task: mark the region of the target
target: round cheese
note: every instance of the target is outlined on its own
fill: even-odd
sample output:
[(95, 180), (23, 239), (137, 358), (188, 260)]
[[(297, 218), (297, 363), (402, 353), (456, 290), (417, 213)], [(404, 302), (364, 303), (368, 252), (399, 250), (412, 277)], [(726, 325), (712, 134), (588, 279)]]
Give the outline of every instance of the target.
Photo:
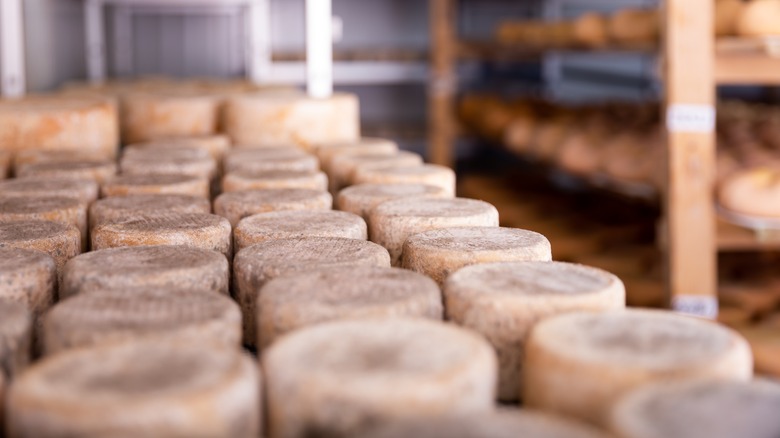
[(306, 147), (319, 143), (343, 141), (357, 141), (360, 137), (359, 108), (357, 96), (343, 93), (336, 93), (327, 98), (311, 98), (303, 94), (285, 93), (259, 93), (232, 97), (227, 102), (224, 115), (225, 131), (235, 144), (269, 144), (294, 143)]
[(93, 250), (130, 246), (163, 245), (181, 245), (191, 247), (218, 251), (230, 259), (232, 255), (231, 224), (224, 218), (216, 215), (203, 213), (189, 213), (161, 212), (148, 215), (137, 216), (99, 224), (94, 228), (91, 241)]
[(228, 137), (223, 135), (216, 134), (211, 135), (163, 138), (146, 142), (129, 145), (125, 148), (163, 149), (172, 148), (192, 148), (202, 150), (208, 153), (214, 159), (219, 162), (222, 160), (225, 155), (230, 149), (231, 145)]
[(228, 294), (230, 273), (227, 259), (220, 252), (184, 246), (133, 246), (94, 251), (77, 256), (67, 264), (63, 274), (59, 292), (61, 300), (80, 293), (114, 290), (126, 290), (134, 287), (165, 290), (175, 289), (194, 290), (208, 289), (221, 294)]
[(234, 230), (234, 240), (236, 251), (267, 240), (290, 238), (315, 237), (337, 237), (367, 240), (367, 227), (365, 221), (360, 217), (353, 214), (339, 211), (323, 210), (292, 210), (263, 213), (247, 217), (241, 220)]
[(463, 227), (432, 230), (412, 235), (404, 243), (402, 255), (402, 267), (430, 276), (441, 285), (450, 274), (465, 266), (482, 263), (520, 261), (552, 261), (550, 242), (541, 234), (522, 229), (498, 227)]
[(376, 168), (372, 169), (366, 168), (357, 168), (351, 181), (356, 184), (364, 183), (387, 184), (426, 184), (442, 188), (450, 196), (455, 196), (456, 184), (456, 179), (454, 171), (447, 167), (431, 164), (425, 164), (420, 166), (410, 167)]
[(776, 414), (780, 408), (780, 384), (767, 380), (757, 380), (749, 382), (742, 382), (711, 380), (697, 380), (689, 382), (660, 383), (644, 386), (620, 400), (612, 412), (609, 428), (619, 436), (629, 438), (678, 438), (696, 436), (719, 438), (746, 436), (757, 438), (771, 438), (780, 435), (780, 422)]
[(729, 210), (746, 215), (764, 217), (780, 217), (780, 173), (775, 169), (761, 167), (737, 171), (720, 183), (718, 196), (721, 205)]
[(219, 100), (212, 96), (200, 95), (186, 95), (186, 93), (157, 92), (151, 93), (135, 93), (124, 95), (122, 99), (121, 113), (122, 141), (127, 144), (173, 137), (210, 135), (216, 132), (219, 120)]
[(496, 355), (483, 339), (472, 333), (446, 324), (418, 319), (396, 318), (370, 318), (361, 320), (329, 322), (296, 331), (280, 339), (264, 352), (262, 361), (267, 390), (269, 436), (273, 438), (305, 436), (309, 430), (324, 436), (361, 436), (361, 430), (376, 424), (388, 423), (414, 418), (492, 411), (496, 373)]
[(30, 362), (32, 350), (32, 335), (33, 327), (30, 313), (23, 304), (0, 299), (0, 375), (4, 374), (12, 378), (16, 377)]
[(8, 247), (3, 247), (0, 242), (0, 301), (4, 300), (23, 304), (35, 320), (49, 308), (54, 302), (56, 295), (57, 273), (54, 259), (47, 254), (37, 250)]
[(126, 150), (120, 162), (120, 169), (123, 174), (130, 175), (183, 175), (201, 178), (211, 179), (217, 176), (217, 163), (208, 152), (199, 149), (180, 147), (178, 148), (154, 149), (136, 149)]
[(270, 240), (244, 248), (236, 254), (233, 266), (236, 298), (242, 309), (244, 325), (244, 342), (253, 346), (256, 342), (256, 303), (258, 291), (270, 280), (279, 276), (305, 272), (320, 268), (329, 269), (340, 267), (370, 266), (389, 267), (389, 257), (387, 251), (373, 243), (356, 239), (329, 237), (307, 237)]
[(274, 148), (246, 149), (235, 149), (226, 156), (224, 163), (224, 169), (226, 174), (242, 171), (248, 172), (286, 171), (311, 172), (319, 170), (319, 161), (315, 156), (307, 154), (298, 148), (288, 147), (272, 147)]
[(222, 186), (223, 192), (229, 192), (245, 190), (270, 189), (284, 189), (291, 188), (308, 189), (324, 191), (328, 189), (328, 178), (324, 172), (316, 171), (295, 171), (283, 170), (261, 171), (252, 171), (240, 170), (226, 174), (222, 180)]
[(418, 154), (404, 151), (399, 151), (391, 155), (363, 154), (342, 154), (333, 156), (330, 160), (327, 169), (331, 178), (331, 191), (335, 193), (353, 183), (368, 182), (376, 183), (386, 181), (358, 181), (357, 177), (361, 172), (378, 169), (417, 167), (421, 166), (423, 163), (422, 157)]
[(81, 252), (81, 236), (79, 230), (74, 226), (51, 221), (26, 220), (28, 221), (0, 222), (0, 247), (34, 249), (50, 255), (54, 260), (57, 268), (57, 272), (61, 274), (64, 266), (67, 261)]
[(481, 201), (463, 198), (442, 199), (436, 198), (406, 198), (387, 201), (379, 205), (369, 213), (369, 220), (370, 240), (379, 244), (388, 249), (393, 266), (398, 266), (401, 261), (401, 256), (404, 243), (409, 236), (425, 231), (443, 228), (475, 226), (498, 226), (498, 213), (495, 207), (488, 203)]
[(327, 192), (309, 189), (265, 189), (261, 190), (241, 191), (225, 193), (217, 197), (214, 202), (214, 212), (228, 219), (234, 227), (242, 218), (261, 213), (288, 210), (330, 210), (332, 206), (332, 196)]
[(437, 285), (430, 278), (402, 269), (361, 266), (326, 269), (319, 269), (276, 278), (266, 283), (261, 289), (257, 297), (258, 348), (264, 349), (282, 335), (295, 330), (327, 321), (368, 317), (417, 317), (441, 320), (443, 314), (441, 293)]
[(573, 21), (573, 38), (575, 43), (580, 46), (587, 48), (603, 48), (607, 46), (609, 42), (608, 27), (608, 20), (606, 16), (598, 13), (585, 13)]
[(210, 192), (209, 182), (207, 178), (191, 176), (180, 174), (156, 175), (137, 174), (133, 175), (122, 175), (112, 178), (101, 186), (101, 195), (107, 197), (133, 195), (186, 195), (208, 199)]
[(97, 199), (99, 186), (94, 180), (84, 180), (40, 177), (26, 177), (0, 182), (0, 196), (41, 197), (71, 197), (77, 199), (86, 207)]
[(545, 438), (607, 438), (606, 435), (594, 428), (566, 419), (521, 409), (501, 409), (494, 412), (415, 419), (378, 426), (361, 434), (366, 438), (387, 438), (410, 437), (441, 438), (513, 438), (522, 437)]
[(60, 163), (65, 162), (81, 161), (100, 160), (114, 160), (114, 156), (104, 157), (93, 152), (77, 150), (54, 150), (24, 149), (16, 152), (13, 156), (13, 167), (17, 170), (30, 164), (34, 164), (46, 162), (56, 162)]
[(7, 402), (8, 413), (7, 430), (9, 435), (47, 438), (73, 436), (108, 436), (117, 437), (152, 436), (163, 438), (221, 436), (249, 438), (260, 434), (260, 397), (258, 368), (251, 358), (234, 346), (160, 340), (128, 342), (124, 344), (71, 350), (40, 361), (17, 379), (9, 391)]
[(616, 276), (598, 269), (569, 263), (529, 261), (520, 262), (488, 263), (466, 267), (454, 273), (448, 278), (443, 287), (447, 319), (457, 324), (480, 333), (491, 342), (499, 356), (499, 377), (498, 396), (501, 401), (510, 402), (517, 401), (522, 390), (521, 378), (523, 367), (524, 346), (533, 326), (545, 318), (568, 312), (619, 309), (625, 307), (625, 289), (623, 284)]
[(68, 197), (22, 197), (7, 195), (0, 195), (0, 222), (33, 220), (52, 221), (74, 226), (79, 230), (83, 243), (86, 243), (87, 235), (87, 215), (86, 206), (77, 199)]
[(735, 380), (749, 380), (752, 375), (752, 358), (750, 348), (744, 339), (734, 331), (718, 324), (665, 311), (637, 310), (624, 310), (598, 313), (570, 313), (549, 318), (536, 325), (526, 343), (523, 371), (523, 399), (525, 406), (576, 418), (605, 427), (611, 410), (618, 399), (636, 388), (649, 383), (668, 380), (689, 380), (695, 378), (715, 378)]
[(200, 196), (192, 196), (177, 194), (138, 194), (140, 195), (117, 196), (101, 199), (91, 205), (89, 211), (89, 221), (90, 231), (97, 225), (107, 222), (111, 222), (139, 215), (146, 215), (165, 212), (188, 213), (211, 213), (211, 205), (207, 198)]
[(739, 35), (750, 37), (775, 36), (780, 35), (780, 4), (772, 0), (753, 0), (744, 3), (736, 23), (736, 30)]
[(0, 148), (13, 152), (28, 149), (79, 151), (93, 153), (103, 157), (116, 157), (119, 136), (116, 104), (109, 99), (81, 98), (54, 96), (32, 96), (21, 99), (7, 99), (0, 102)]
[(102, 160), (91, 160), (53, 161), (44, 161), (20, 166), (15, 169), (17, 177), (24, 177), (33, 176), (51, 178), (66, 178), (84, 180), (82, 179), (92, 180), (99, 184), (103, 183), (116, 174), (117, 168), (116, 164), (112, 161)]
[(424, 198), (444, 198), (449, 197), (444, 189), (434, 186), (422, 184), (360, 184), (348, 187), (340, 191), (336, 199), (336, 208), (340, 210), (350, 212), (360, 216), (368, 220), (369, 212), (375, 207), (383, 202), (396, 199), (417, 197)]
[(320, 143), (313, 145), (313, 151), (320, 160), (323, 165), (323, 169), (329, 170), (330, 160), (334, 157), (340, 155), (395, 155), (399, 149), (397, 143), (388, 139), (363, 137), (356, 141)]
[(237, 347), (241, 346), (241, 313), (236, 303), (228, 296), (201, 289), (182, 289), (134, 288), (122, 290), (108, 290), (97, 293), (80, 294), (57, 304), (46, 314), (42, 326), (43, 348), (45, 355), (58, 354), (67, 349), (89, 347), (97, 345), (117, 344), (131, 340), (169, 338), (178, 342), (205, 342)]

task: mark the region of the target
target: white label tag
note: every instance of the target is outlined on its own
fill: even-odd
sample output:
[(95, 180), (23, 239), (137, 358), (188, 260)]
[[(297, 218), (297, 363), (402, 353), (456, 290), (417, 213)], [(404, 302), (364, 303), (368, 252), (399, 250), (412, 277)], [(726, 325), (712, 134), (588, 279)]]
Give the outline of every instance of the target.
[(676, 104), (668, 106), (666, 119), (667, 129), (671, 132), (679, 132), (708, 133), (713, 132), (715, 127), (715, 110), (713, 106), (703, 105)]
[(672, 305), (673, 309), (680, 313), (710, 319), (716, 319), (718, 312), (718, 302), (716, 297), (692, 295), (681, 295), (673, 298)]

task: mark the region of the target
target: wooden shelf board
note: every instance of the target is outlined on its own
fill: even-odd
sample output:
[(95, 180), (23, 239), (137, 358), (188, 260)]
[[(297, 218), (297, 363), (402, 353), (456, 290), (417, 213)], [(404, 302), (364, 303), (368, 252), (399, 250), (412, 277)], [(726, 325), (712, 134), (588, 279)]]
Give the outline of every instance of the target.
[(735, 85), (780, 85), (780, 58), (774, 57), (761, 53), (725, 53), (721, 52), (716, 56), (715, 63), (715, 79), (717, 84), (726, 85), (730, 84)]
[[(333, 57), (334, 61), (365, 61), (388, 62), (427, 62), (429, 57), (427, 52), (411, 49), (407, 50), (401, 49), (387, 49), (377, 48), (375, 49), (365, 49), (345, 50), (335, 51)], [(272, 61), (277, 62), (305, 61), (305, 52), (299, 51), (286, 51), (272, 53)]]

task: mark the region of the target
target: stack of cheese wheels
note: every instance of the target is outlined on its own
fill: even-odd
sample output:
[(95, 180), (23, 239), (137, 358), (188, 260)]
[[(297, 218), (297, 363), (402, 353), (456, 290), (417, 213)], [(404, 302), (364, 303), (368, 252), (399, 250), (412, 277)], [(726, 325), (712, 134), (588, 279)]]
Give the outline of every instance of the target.
[(51, 221), (74, 226), (79, 230), (83, 246), (87, 241), (87, 215), (86, 206), (76, 198), (47, 196), (35, 197), (23, 197), (4, 195), (0, 195), (0, 222), (32, 220)]
[(236, 347), (205, 343), (179, 342), (167, 340), (146, 340), (72, 350), (43, 359), (17, 378), (8, 393), (7, 431), (12, 437), (112, 436), (153, 436), (162, 438), (207, 436), (256, 437), (260, 431), (260, 409), (259, 374), (255, 362)]
[(225, 131), (234, 144), (272, 144), (295, 143), (305, 147), (326, 142), (353, 141), (360, 139), (358, 98), (350, 94), (337, 93), (325, 99), (314, 99), (299, 93), (262, 93), (237, 96), (228, 99), (224, 112)]
[(524, 437), (547, 438), (607, 438), (604, 433), (590, 426), (569, 420), (526, 410), (503, 409), (492, 412), (408, 420), (377, 427), (362, 434), (366, 438), (387, 438), (410, 437), (441, 438), (511, 438)]
[(198, 149), (182, 147), (177, 148), (155, 149), (142, 148), (126, 149), (120, 162), (120, 171), (126, 175), (183, 175), (211, 180), (217, 177), (217, 163), (208, 152)]
[(241, 313), (236, 303), (227, 296), (210, 290), (196, 289), (179, 289), (135, 288), (123, 290), (119, 289), (80, 294), (57, 304), (47, 313), (42, 325), (43, 349), (46, 355), (58, 353), (66, 349), (108, 344), (117, 344), (128, 340), (172, 338), (179, 342), (196, 342), (203, 341), (237, 347), (241, 345)]
[(28, 177), (0, 182), (0, 197), (7, 196), (16, 196), (28, 198), (37, 197), (70, 197), (78, 199), (86, 208), (89, 204), (97, 200), (99, 187), (97, 183), (91, 180), (83, 180), (40, 177)]
[(51, 221), (28, 220), (28, 221), (0, 222), (0, 247), (32, 249), (40, 251), (50, 255), (54, 259), (58, 273), (61, 273), (67, 261), (81, 252), (81, 236), (79, 230), (74, 226)]
[(146, 215), (164, 212), (189, 213), (211, 213), (211, 205), (209, 200), (201, 196), (194, 196), (178, 194), (137, 194), (139, 195), (118, 196), (101, 199), (91, 204), (89, 211), (89, 224), (90, 230), (99, 224), (125, 219), (131, 216)]
[(610, 419), (610, 429), (618, 436), (628, 438), (680, 438), (696, 436), (716, 438), (739, 437), (769, 438), (780, 436), (780, 421), (776, 415), (780, 406), (780, 384), (767, 380), (743, 382), (708, 380), (698, 380), (689, 382), (659, 383), (642, 387), (620, 400), (613, 410)]
[(455, 227), (480, 226), (498, 226), (498, 213), (495, 207), (486, 202), (463, 198), (442, 199), (438, 198), (409, 198), (392, 200), (380, 204), (369, 213), (369, 220), (370, 240), (384, 246), (390, 253), (393, 266), (400, 265), (403, 244), (409, 236), (428, 230)]
[(552, 261), (550, 242), (541, 234), (522, 229), (499, 227), (462, 227), (432, 230), (412, 235), (405, 241), (402, 254), (402, 266), (429, 276), (440, 284), (452, 273), (465, 266), (482, 263), (521, 261)]
[(23, 304), (32, 315), (34, 321), (51, 306), (56, 296), (55, 291), (57, 280), (56, 266), (53, 258), (43, 252), (30, 249), (0, 247), (0, 300), (12, 301)]
[(217, 215), (202, 213), (189, 213), (161, 212), (118, 220), (97, 225), (93, 230), (91, 242), (94, 250), (118, 247), (131, 246), (162, 245), (181, 245), (218, 251), (230, 259), (232, 252), (231, 225), (228, 220)]
[(456, 188), (456, 179), (454, 171), (447, 167), (431, 164), (425, 164), (420, 166), (406, 167), (393, 167), (365, 168), (358, 167), (355, 172), (351, 181), (355, 184), (367, 183), (384, 184), (424, 184), (436, 186), (442, 188), (449, 196), (454, 196)]
[(730, 211), (741, 214), (760, 217), (780, 217), (780, 207), (777, 206), (780, 199), (780, 172), (776, 169), (765, 167), (760, 167), (735, 172), (721, 182), (718, 194), (720, 204)]
[(213, 205), (215, 213), (228, 219), (231, 225), (236, 226), (240, 220), (247, 216), (274, 211), (295, 210), (330, 210), (332, 206), (332, 196), (327, 192), (309, 189), (267, 189), (263, 190), (253, 190), (224, 193), (216, 198)]
[(526, 406), (574, 417), (597, 425), (606, 426), (610, 410), (621, 396), (644, 384), (667, 380), (681, 380), (699, 378), (746, 380), (752, 376), (752, 356), (747, 342), (735, 332), (717, 324), (665, 311), (637, 310), (623, 310), (597, 313), (575, 312), (552, 317), (542, 321), (536, 325), (526, 343), (523, 371), (523, 400)]
[(0, 373), (13, 378), (27, 366), (31, 359), (32, 347), (33, 326), (31, 316), (23, 304), (6, 300), (0, 298)]
[(488, 343), (473, 333), (450, 326), (421, 319), (393, 318), (366, 318), (361, 320), (329, 322), (296, 331), (276, 341), (262, 356), (264, 379), (267, 383), (268, 429), (271, 438), (304, 436), (313, 431), (322, 436), (361, 436), (362, 429), (409, 418), (488, 411), (493, 408), (496, 358)]
[(87, 179), (92, 180), (99, 184), (103, 183), (115, 175), (117, 171), (116, 163), (112, 161), (89, 158), (81, 160), (45, 161), (17, 166), (15, 172), (17, 177), (23, 177), (34, 176), (52, 178)]
[(180, 137), (210, 135), (216, 132), (219, 120), (219, 100), (213, 96), (192, 94), (173, 91), (162, 92), (158, 91), (152, 93), (135, 93), (127, 94), (122, 97), (121, 118), (122, 137), (123, 143), (127, 144), (174, 137)]
[(149, 149), (183, 148), (193, 148), (202, 150), (210, 154), (217, 162), (221, 162), (230, 149), (231, 145), (228, 137), (223, 135), (216, 134), (214, 135), (166, 137), (145, 142), (132, 144), (127, 146), (128, 148), (139, 147)]
[(340, 267), (369, 266), (388, 267), (390, 263), (387, 251), (381, 247), (373, 243), (356, 239), (329, 237), (308, 237), (271, 240), (250, 246), (238, 252), (234, 262), (234, 284), (236, 288), (236, 297), (241, 307), (244, 319), (244, 342), (250, 345), (255, 345), (256, 341), (255, 327), (256, 303), (258, 291), (270, 280), (279, 276), (305, 272), (316, 268), (329, 269)]
[(444, 189), (434, 186), (422, 184), (360, 184), (345, 188), (339, 192), (336, 201), (336, 208), (340, 210), (349, 212), (359, 215), (367, 220), (372, 209), (383, 202), (396, 199), (417, 197), (422, 198), (446, 198), (450, 196)]
[(148, 194), (153, 195), (183, 195), (196, 196), (208, 199), (210, 195), (210, 184), (208, 178), (177, 174), (145, 175), (131, 174), (118, 176), (108, 181), (101, 186), (101, 194), (105, 197)]
[(85, 151), (106, 158), (112, 158), (116, 156), (118, 144), (118, 118), (115, 104), (107, 99), (40, 96), (21, 99), (0, 101), (0, 149), (16, 152), (30, 148), (49, 150)]
[(239, 251), (244, 248), (268, 240), (287, 238), (312, 237), (337, 237), (367, 240), (368, 236), (366, 223), (361, 217), (347, 212), (324, 210), (292, 210), (263, 213), (242, 219), (234, 229), (234, 242), (235, 250)]
[(259, 148), (238, 147), (232, 150), (226, 155), (223, 166), (225, 174), (242, 171), (247, 172), (284, 171), (314, 172), (319, 170), (319, 161), (316, 156), (311, 155), (298, 148), (291, 145)]
[(328, 189), (328, 179), (325, 173), (320, 171), (304, 171), (282, 170), (260, 171), (238, 170), (225, 175), (222, 181), (222, 191), (227, 192), (246, 190), (267, 189), (277, 189), (294, 188), (318, 190), (323, 191)]
[(258, 349), (264, 349), (282, 335), (297, 329), (327, 321), (368, 317), (417, 317), (441, 320), (443, 313), (440, 290), (430, 278), (403, 269), (362, 266), (334, 269), (319, 269), (294, 275), (278, 277), (265, 284), (259, 292), (257, 304), (257, 319)]
[(562, 262), (530, 262), (488, 263), (466, 267), (450, 276), (443, 287), (447, 320), (480, 333), (488, 339), (497, 351), (499, 359), (499, 379), (498, 396), (501, 401), (510, 402), (518, 400), (523, 386), (521, 378), (523, 367), (524, 346), (533, 326), (543, 319), (563, 313), (577, 311), (596, 311), (618, 309), (625, 307), (625, 290), (622, 282), (615, 276), (599, 269)]
[(423, 165), (423, 159), (419, 154), (403, 151), (399, 151), (393, 154), (376, 154), (370, 153), (362, 154), (338, 154), (329, 159), (328, 169), (331, 180), (331, 191), (335, 193), (344, 188), (357, 182), (355, 178), (359, 171), (365, 171), (379, 169), (401, 168), (418, 167)]
[(93, 251), (76, 257), (67, 264), (60, 288), (60, 298), (63, 299), (80, 293), (130, 289), (134, 287), (165, 290), (174, 288), (196, 290), (206, 289), (223, 294), (229, 294), (229, 265), (225, 257), (219, 252), (197, 248), (178, 246), (133, 246)]
[(393, 155), (397, 153), (399, 149), (397, 143), (388, 139), (363, 137), (355, 141), (321, 143), (317, 144), (312, 147), (312, 151), (316, 154), (320, 161), (324, 170), (329, 173), (332, 173), (330, 166), (331, 159), (340, 155)]

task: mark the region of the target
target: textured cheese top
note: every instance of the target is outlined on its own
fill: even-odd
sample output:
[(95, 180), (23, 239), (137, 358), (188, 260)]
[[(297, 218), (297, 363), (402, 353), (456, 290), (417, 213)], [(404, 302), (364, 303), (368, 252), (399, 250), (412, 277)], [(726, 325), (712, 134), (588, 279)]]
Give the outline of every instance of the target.
[(87, 223), (87, 217), (86, 206), (76, 198), (64, 197), (21, 197), (10, 195), (0, 195), (0, 221), (41, 220), (59, 222), (77, 227), (82, 236), (86, 239)]
[(93, 180), (84, 179), (86, 180), (41, 177), (26, 177), (0, 182), (0, 195), (13, 195), (31, 197), (74, 197), (84, 204), (88, 204), (94, 201), (98, 198), (98, 184)]
[(705, 380), (697, 381), (653, 384), (642, 387), (621, 400), (612, 412), (610, 429), (617, 434), (629, 438), (683, 438), (695, 436), (711, 438), (749, 437), (754, 438), (774, 438), (780, 435), (780, 384), (767, 380), (758, 380), (747, 382)]
[(454, 171), (448, 167), (430, 164), (424, 164), (420, 166), (397, 166), (387, 167), (383, 166), (373, 167), (360, 166), (356, 168), (352, 177), (352, 182), (356, 184), (365, 183), (417, 183), (434, 185), (441, 187), (447, 191), (450, 195), (455, 196), (455, 191), (456, 179)]
[(0, 299), (21, 303), (36, 316), (50, 306), (53, 302), (55, 297), (54, 292), (57, 279), (56, 272), (56, 266), (53, 258), (45, 253), (37, 250), (21, 248), (3, 247), (0, 242)]
[(268, 170), (270, 171), (264, 171), (238, 170), (227, 174), (222, 180), (223, 191), (227, 192), (234, 191), (260, 189), (266, 189), (297, 188), (327, 191), (328, 179), (324, 172), (316, 171)]
[(217, 173), (218, 169), (216, 160), (206, 151), (194, 148), (181, 147), (175, 148), (171, 147), (163, 149), (132, 149), (126, 150), (120, 162), (120, 168), (123, 174), (145, 175), (156, 174), (180, 174), (198, 177), (213, 178)]
[(330, 210), (332, 206), (332, 196), (326, 192), (309, 189), (262, 189), (224, 193), (216, 198), (214, 202), (214, 209), (215, 213), (228, 218), (231, 224), (236, 225), (240, 219), (256, 214), (274, 211), (287, 210)]
[(59, 272), (68, 259), (78, 254), (81, 250), (81, 234), (75, 226), (52, 221), (25, 220), (6, 222), (0, 221), (0, 247), (25, 248), (40, 250), (52, 256), (55, 260)]
[(90, 179), (100, 184), (104, 182), (117, 173), (117, 165), (112, 161), (84, 160), (82, 161), (69, 161), (57, 162), (47, 161), (30, 164), (24, 166), (16, 169), (16, 173), (18, 177), (36, 176), (58, 178), (85, 179)]
[(472, 199), (463, 198), (441, 199), (411, 198), (406, 198), (387, 201), (376, 207), (372, 212), (371, 217), (379, 217), (402, 218), (408, 217), (423, 218), (439, 218), (471, 216), (483, 215), (494, 211), (497, 218), (497, 211), (492, 205), (486, 202)]
[(85, 161), (110, 159), (113, 161), (114, 156), (105, 157), (93, 152), (78, 150), (51, 150), (29, 149), (25, 149), (16, 152), (13, 157), (13, 165), (17, 170), (27, 165), (36, 163), (47, 162), (62, 162)]
[(362, 137), (355, 141), (351, 141), (327, 142), (313, 145), (313, 151), (319, 158), (325, 167), (329, 165), (331, 158), (340, 155), (395, 155), (398, 151), (398, 147), (397, 143), (389, 139), (366, 137)]
[(162, 138), (142, 143), (138, 143), (126, 146), (126, 148), (160, 149), (175, 148), (193, 148), (202, 150), (207, 152), (216, 160), (221, 160), (231, 147), (229, 138), (223, 135), (205, 135), (201, 136), (194, 136), (180, 137)]
[(361, 216), (367, 218), (371, 209), (386, 201), (402, 198), (418, 197), (431, 198), (438, 197), (442, 198), (447, 197), (445, 190), (439, 187), (423, 184), (360, 184), (345, 188), (339, 192), (336, 200), (337, 208), (340, 210), (348, 211)]
[(101, 199), (92, 204), (89, 209), (90, 227), (109, 221), (114, 221), (134, 216), (165, 212), (194, 213), (211, 213), (211, 203), (203, 197), (172, 194), (138, 194), (140, 195), (118, 196)]
[(483, 258), (495, 253), (497, 258), (501, 258), (500, 254), (510, 252), (517, 253), (517, 259), (524, 258), (528, 260), (551, 260), (551, 254), (550, 243), (546, 237), (541, 234), (531, 231), (522, 229), (501, 227), (458, 227), (442, 229), (430, 230), (410, 236), (404, 246), (413, 247), (418, 251), (422, 251), (426, 257), (446, 256), (455, 253), (464, 253)]
[(205, 177), (193, 176), (182, 174), (131, 174), (117, 176), (104, 183), (101, 188), (102, 195), (107, 197), (116, 196), (148, 194), (172, 194), (196, 196), (207, 198), (209, 194), (209, 180)]
[(208, 289), (224, 294), (228, 294), (229, 263), (220, 252), (184, 246), (133, 246), (94, 251), (80, 255), (69, 262), (64, 273), (60, 290), (61, 298), (84, 292), (95, 292), (144, 286), (150, 288), (158, 287), (164, 290), (175, 288), (186, 289)]
[(393, 154), (383, 154), (381, 155), (373, 153), (345, 154), (337, 154), (331, 157), (328, 164), (329, 170), (343, 172), (346, 176), (352, 178), (354, 170), (361, 169), (400, 168), (419, 166), (423, 164), (422, 157), (418, 154), (405, 151), (398, 151)]
[(59, 303), (46, 314), (43, 325), (44, 354), (53, 354), (64, 349), (115, 343), (144, 338), (156, 338), (171, 337), (179, 340), (206, 341), (228, 345), (240, 346), (241, 334), (241, 314), (238, 306), (231, 298), (213, 291), (199, 289), (148, 288), (133, 288), (81, 294)]
[(234, 230), (235, 243), (238, 250), (255, 243), (273, 239), (311, 237), (340, 237), (367, 240), (367, 228), (364, 220), (358, 216), (345, 212), (326, 210), (297, 210), (295, 211), (281, 211), (265, 213), (247, 217), (241, 220)]
[(239, 149), (229, 153), (225, 159), (224, 166), (225, 173), (229, 173), (241, 171), (248, 172), (279, 171), (318, 171), (320, 166), (319, 161), (315, 156), (307, 154), (296, 148), (289, 147), (283, 148)]

